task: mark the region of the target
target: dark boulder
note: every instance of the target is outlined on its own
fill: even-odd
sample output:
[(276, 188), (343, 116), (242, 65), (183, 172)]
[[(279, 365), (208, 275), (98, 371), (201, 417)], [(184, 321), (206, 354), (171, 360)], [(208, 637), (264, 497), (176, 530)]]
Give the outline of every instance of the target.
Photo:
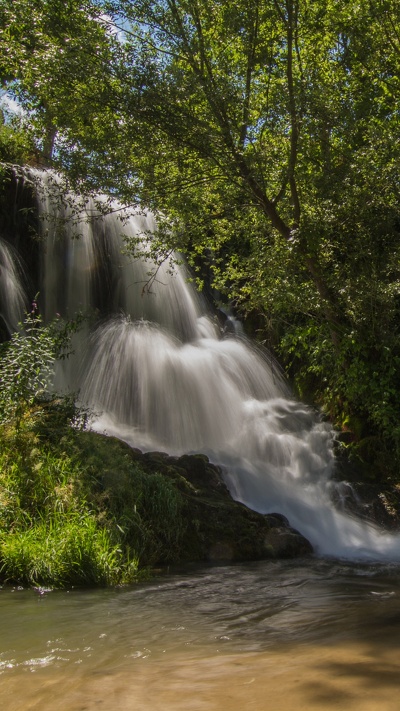
[(211, 463), (206, 455), (200, 454), (189, 454), (174, 458), (163, 452), (151, 452), (143, 453), (134, 448), (130, 454), (143, 469), (153, 473), (157, 471), (170, 479), (182, 494), (185, 500), (185, 517), (187, 521), (183, 558), (192, 561), (241, 561), (274, 558), (291, 558), (311, 555), (313, 551), (311, 544), (297, 531), (290, 527), (288, 520), (281, 514), (277, 513), (265, 515), (254, 511), (232, 498), (224, 481), (221, 468)]

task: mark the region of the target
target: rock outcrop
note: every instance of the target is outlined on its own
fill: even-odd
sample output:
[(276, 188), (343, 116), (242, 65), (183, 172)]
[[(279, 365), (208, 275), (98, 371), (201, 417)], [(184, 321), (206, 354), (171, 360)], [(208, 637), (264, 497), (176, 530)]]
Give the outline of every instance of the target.
[(187, 520), (187, 527), (184, 556), (189, 561), (238, 561), (277, 558), (291, 558), (311, 555), (313, 551), (311, 544), (297, 531), (291, 528), (286, 518), (279, 514), (260, 514), (250, 509), (241, 503), (233, 500), (224, 482), (221, 469), (211, 463), (205, 455), (199, 454), (174, 457), (162, 452), (152, 452), (144, 453), (134, 448), (130, 454), (144, 469), (150, 472), (156, 471), (169, 478), (185, 498), (185, 516)]

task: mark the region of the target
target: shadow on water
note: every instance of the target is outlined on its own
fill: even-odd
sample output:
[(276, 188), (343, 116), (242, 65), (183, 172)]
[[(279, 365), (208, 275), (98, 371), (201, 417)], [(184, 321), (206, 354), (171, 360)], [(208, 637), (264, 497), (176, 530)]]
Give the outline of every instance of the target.
[(334, 646), (330, 649), (322, 648), (320, 652), (323, 658), (318, 661), (318, 650), (313, 650), (317, 657), (307, 668), (304, 681), (299, 692), (308, 701), (310, 708), (325, 709), (337, 708), (380, 709), (398, 708), (398, 692), (400, 688), (400, 662), (398, 658), (399, 644), (394, 638), (387, 640), (367, 639), (361, 644), (350, 643), (340, 646)]

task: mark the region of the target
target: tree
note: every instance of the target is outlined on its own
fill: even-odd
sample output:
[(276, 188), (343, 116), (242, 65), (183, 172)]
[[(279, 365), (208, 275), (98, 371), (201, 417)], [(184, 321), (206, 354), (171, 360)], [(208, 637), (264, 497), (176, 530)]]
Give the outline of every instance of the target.
[(8, 117), (6, 112), (0, 108), (0, 161), (6, 163), (13, 163), (24, 164), (32, 160), (35, 155), (35, 147), (34, 143), (27, 134), (21, 127), (18, 117)]
[[(111, 121), (116, 125), (116, 117), (110, 115), (110, 97), (119, 92), (113, 77), (111, 60), (115, 38), (106, 31), (99, 8), (91, 2), (48, 0), (4, 0), (0, 10), (0, 41), (7, 50), (0, 55), (0, 78), (5, 89), (16, 98), (25, 111), (24, 126), (26, 131), (35, 137), (44, 164), (51, 164), (57, 140), (59, 141), (57, 148), (65, 156), (74, 151), (74, 146), (88, 130), (96, 131), (98, 114), (103, 110), (109, 113), (108, 129)], [(104, 140), (99, 129), (97, 139)]]
[(282, 355), (293, 355), (297, 371), (302, 370), (334, 417), (355, 421), (355, 415), (380, 432), (396, 433), (399, 350), (399, 275), (398, 142), (392, 138), (398, 135), (398, 119), (393, 100), (396, 75), (399, 19), (393, 2), (372, 2), (363, 7), (349, 0), (340, 2), (293, 0), (243, 3), (202, 0), (141, 2), (120, 1), (108, 7), (125, 35), (126, 116), (130, 116), (130, 135), (137, 135), (144, 147), (142, 162), (132, 159), (143, 181), (140, 192), (182, 222), (192, 239), (183, 242), (185, 252), (210, 251), (217, 276), (225, 272), (234, 283), (230, 291), (266, 314), (286, 321), (283, 337), (278, 327)]

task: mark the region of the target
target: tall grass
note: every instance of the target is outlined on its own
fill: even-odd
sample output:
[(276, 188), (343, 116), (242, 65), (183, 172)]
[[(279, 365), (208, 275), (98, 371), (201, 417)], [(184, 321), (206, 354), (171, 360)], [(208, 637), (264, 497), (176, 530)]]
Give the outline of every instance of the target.
[(64, 587), (70, 585), (112, 585), (133, 581), (137, 572), (137, 561), (133, 560), (129, 567), (123, 559), (122, 552), (112, 541), (108, 531), (99, 527), (94, 517), (88, 513), (75, 513), (68, 516), (56, 514), (49, 520), (38, 521), (30, 527), (0, 536), (1, 556), (2, 560), (1, 571), (6, 579), (29, 585), (43, 585), (55, 587)]
[(90, 432), (80, 431), (69, 426), (70, 404), (66, 407), (63, 421), (62, 404), (58, 401), (33, 407), (15, 426), (9, 422), (0, 426), (0, 580), (26, 585), (42, 585), (55, 587), (123, 584), (137, 580), (145, 566), (179, 559), (179, 553), (185, 531), (182, 497), (170, 481), (156, 473), (145, 473), (130, 456), (122, 443)]

